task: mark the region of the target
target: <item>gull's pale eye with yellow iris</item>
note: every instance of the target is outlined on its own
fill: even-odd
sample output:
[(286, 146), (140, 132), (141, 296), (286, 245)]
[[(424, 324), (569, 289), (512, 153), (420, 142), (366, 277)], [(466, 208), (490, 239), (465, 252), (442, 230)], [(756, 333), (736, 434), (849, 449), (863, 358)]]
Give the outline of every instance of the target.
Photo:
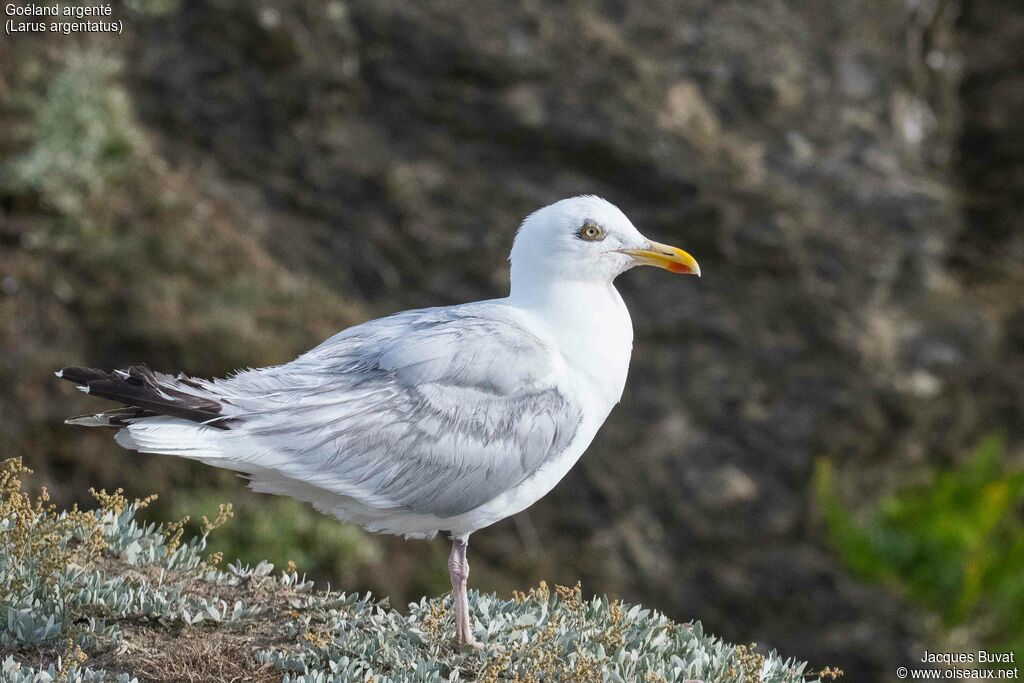
[(596, 224), (587, 222), (583, 225), (578, 232), (577, 235), (582, 239), (590, 241), (599, 241), (604, 239), (605, 235), (605, 230)]

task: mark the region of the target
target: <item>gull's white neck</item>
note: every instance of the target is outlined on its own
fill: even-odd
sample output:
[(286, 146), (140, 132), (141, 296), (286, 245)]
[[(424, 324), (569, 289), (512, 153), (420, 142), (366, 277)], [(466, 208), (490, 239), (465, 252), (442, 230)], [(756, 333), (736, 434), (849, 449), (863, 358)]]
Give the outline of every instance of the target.
[(598, 392), (609, 410), (620, 398), (625, 381), (632, 347), (633, 333), (630, 316), (623, 300), (611, 282), (599, 282), (560, 280), (546, 283), (534, 280), (521, 283), (513, 279), (513, 285), (507, 303), (525, 312), (541, 324), (560, 352), (567, 365), (584, 381), (585, 389)]

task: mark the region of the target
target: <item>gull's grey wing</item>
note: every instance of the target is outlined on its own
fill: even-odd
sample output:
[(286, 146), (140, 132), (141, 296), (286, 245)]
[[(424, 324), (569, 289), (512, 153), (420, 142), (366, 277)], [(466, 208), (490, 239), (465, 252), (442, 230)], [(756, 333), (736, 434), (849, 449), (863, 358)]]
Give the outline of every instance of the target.
[(582, 417), (580, 410), (552, 381), (553, 358), (540, 340), (511, 319), (500, 315), (502, 307), (477, 305), (407, 312), (348, 329), (288, 365), (246, 372), (216, 385), (216, 392), (230, 404), (237, 427), (265, 446), (252, 456), (253, 470), (293, 479), (352, 498), (375, 509), (398, 509), (446, 518), (472, 510), (527, 479), (571, 443)]

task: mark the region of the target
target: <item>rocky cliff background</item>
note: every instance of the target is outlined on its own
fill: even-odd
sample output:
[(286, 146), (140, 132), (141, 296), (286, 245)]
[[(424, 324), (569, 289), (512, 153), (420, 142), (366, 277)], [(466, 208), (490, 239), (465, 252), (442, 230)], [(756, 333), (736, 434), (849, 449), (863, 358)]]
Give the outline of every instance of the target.
[(283, 501), (251, 495), (231, 476), (188, 464), (122, 452), (104, 435), (65, 428), (60, 421), (96, 405), (52, 380), (52, 369), (75, 363), (114, 367), (136, 362), (202, 376), (287, 360), (342, 327), (397, 310), (505, 295), (506, 257), (519, 219), (563, 196), (594, 192), (618, 204), (646, 234), (694, 253), (706, 274), (699, 283), (652, 272), (630, 272), (617, 283), (631, 309), (637, 336), (627, 393), (585, 458), (552, 494), (526, 513), (474, 536), (474, 585), (506, 592), (541, 578), (656, 606), (678, 620), (696, 618), (727, 640), (762, 643), (819, 665), (839, 665), (855, 680), (886, 680), (944, 629), (895, 587), (864, 583), (849, 572), (827, 539), (812, 484), (818, 462), (831, 462), (843, 503), (862, 509), (963, 459), (984, 435), (1002, 432), (1018, 465), (1024, 405), (1024, 175), (1024, 11), (1008, 0), (832, 3), (714, 1), (565, 3), (164, 0), (114, 4), (126, 27), (122, 36), (6, 35), (0, 48), (0, 443), (6, 456), (21, 455), (62, 503), (84, 499), (90, 486), (160, 493), (159, 517), (228, 499), (241, 509), (228, 552), (260, 558), (273, 551), (346, 588), (391, 594), (394, 604), (445, 588), (445, 546), (366, 536)]

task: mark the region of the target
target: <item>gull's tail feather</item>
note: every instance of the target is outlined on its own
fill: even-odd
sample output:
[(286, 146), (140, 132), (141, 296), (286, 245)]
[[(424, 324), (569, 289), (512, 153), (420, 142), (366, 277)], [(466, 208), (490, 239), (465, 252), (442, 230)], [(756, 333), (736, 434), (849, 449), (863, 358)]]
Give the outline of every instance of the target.
[(122, 427), (139, 419), (163, 415), (223, 429), (230, 429), (230, 417), (223, 414), (224, 406), (204, 389), (202, 384), (183, 376), (174, 377), (152, 371), (144, 366), (133, 366), (125, 370), (116, 370), (110, 373), (91, 368), (69, 367), (54, 373), (59, 377), (75, 383), (82, 392), (122, 403), (126, 408), (115, 409), (94, 415), (71, 418), (67, 423), (85, 426)]
[(223, 430), (210, 429), (209, 427), (179, 418), (164, 416), (156, 416), (128, 424), (119, 430), (114, 438), (119, 445), (127, 449), (145, 453), (170, 455), (198, 460), (212, 465), (229, 469), (237, 469), (225, 455), (224, 446), (224, 438), (232, 434)]

